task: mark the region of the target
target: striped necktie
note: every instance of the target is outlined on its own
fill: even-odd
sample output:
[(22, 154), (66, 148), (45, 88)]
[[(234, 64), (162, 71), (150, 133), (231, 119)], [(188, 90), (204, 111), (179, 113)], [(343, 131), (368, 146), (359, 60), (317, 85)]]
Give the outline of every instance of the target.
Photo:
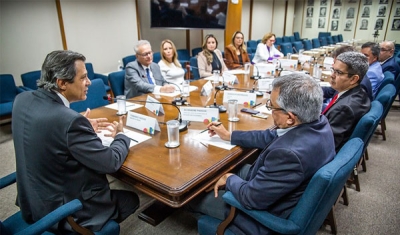
[(149, 68), (146, 68), (146, 72), (149, 84), (150, 84), (154, 85), (153, 81), (150, 75), (150, 71)]

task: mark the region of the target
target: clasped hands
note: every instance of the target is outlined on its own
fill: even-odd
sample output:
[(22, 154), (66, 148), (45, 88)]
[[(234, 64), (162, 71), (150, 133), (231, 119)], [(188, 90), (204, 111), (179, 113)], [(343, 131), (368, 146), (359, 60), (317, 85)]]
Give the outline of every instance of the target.
[(93, 119), (89, 118), (90, 113), (90, 109), (88, 108), (84, 114), (82, 115), (88, 119), (92, 126), (94, 131), (97, 133), (101, 132), (101, 130), (107, 130), (111, 133), (105, 133), (104, 136), (114, 138), (118, 132), (123, 132), (123, 120), (125, 119), (125, 115), (123, 115), (119, 117), (119, 121), (108, 122), (108, 118), (97, 118)]

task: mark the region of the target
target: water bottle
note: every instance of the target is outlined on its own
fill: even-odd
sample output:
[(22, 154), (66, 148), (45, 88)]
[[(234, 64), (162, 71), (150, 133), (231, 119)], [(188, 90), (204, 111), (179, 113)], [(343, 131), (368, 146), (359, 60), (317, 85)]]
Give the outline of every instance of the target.
[(120, 71), (124, 69), (124, 68), (120, 60), (118, 60), (118, 66), (117, 71)]

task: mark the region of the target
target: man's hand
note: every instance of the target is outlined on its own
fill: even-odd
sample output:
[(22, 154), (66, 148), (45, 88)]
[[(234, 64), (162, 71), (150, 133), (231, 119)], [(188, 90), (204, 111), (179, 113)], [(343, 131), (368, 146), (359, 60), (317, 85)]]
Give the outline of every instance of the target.
[(227, 178), (232, 175), (233, 175), (232, 173), (228, 173), (224, 175), (215, 183), (214, 188), (215, 198), (219, 197), (218, 196), (218, 192), (219, 188), (224, 187), (226, 184)]
[(213, 122), (207, 125), (208, 130), (209, 129), (208, 133), (210, 134), (210, 137), (216, 135), (216, 134), (222, 139), (228, 141), (230, 141), (231, 137), (231, 133), (225, 129), (225, 127), (221, 124), (217, 122)]
[(160, 88), (160, 92), (167, 93), (171, 93), (175, 92), (175, 88), (176, 88), (175, 86), (170, 84), (167, 84), (165, 85)]
[(107, 118), (103, 118), (91, 119), (89, 117), (90, 113), (90, 109), (88, 107), (86, 111), (83, 115), (83, 116), (87, 118), (91, 124), (94, 131), (98, 133), (99, 132), (104, 129), (112, 123), (109, 123)]
[(115, 138), (116, 134), (120, 132), (123, 132), (123, 121), (126, 117), (127, 116), (123, 115), (119, 117), (119, 121), (114, 121), (114, 122), (109, 124), (105, 129), (106, 129), (111, 133), (105, 133), (104, 136), (109, 137)]

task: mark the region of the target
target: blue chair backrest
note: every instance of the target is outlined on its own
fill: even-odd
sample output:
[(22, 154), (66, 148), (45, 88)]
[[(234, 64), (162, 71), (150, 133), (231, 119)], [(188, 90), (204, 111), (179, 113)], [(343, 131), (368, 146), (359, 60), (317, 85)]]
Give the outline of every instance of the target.
[(341, 34), (336, 35), (338, 36), (338, 42), (343, 42), (343, 35)]
[(281, 46), (281, 51), (286, 57), (287, 53), (293, 53), (292, 43), (288, 42), (286, 43), (282, 43)]
[(92, 63), (85, 63), (85, 66), (87, 71), (87, 75), (90, 80), (93, 80), (95, 76), (94, 73), (94, 71)]
[(291, 214), (288, 219), (295, 222), (301, 229), (300, 234), (316, 234), (338, 197), (346, 181), (360, 158), (363, 151), (363, 143), (359, 138), (355, 138), (348, 141), (337, 154), (333, 160), (318, 170), (312, 178), (298, 203)]
[(399, 74), (395, 80), (394, 83), (394, 85), (396, 89), (396, 93), (398, 94), (400, 90), (400, 72)]
[(188, 50), (186, 49), (179, 49), (177, 50), (178, 60), (181, 61), (189, 61), (190, 59), (190, 54)]
[(192, 52), (192, 57), (195, 56), (199, 55), (197, 54), (199, 53), (203, 50), (202, 49), (201, 47), (196, 47), (198, 48), (194, 48), (190, 51)]
[(128, 56), (127, 56), (123, 58), (122, 59), (123, 67), (125, 68), (127, 64), (131, 62), (136, 60), (136, 56), (134, 55), (130, 55)]
[(303, 41), (304, 45), (304, 49), (306, 50), (310, 50), (314, 48), (313, 47), (312, 44), (310, 40), (305, 40)]
[(300, 41), (296, 41), (298, 42), (292, 42), (292, 46), (294, 47), (296, 52), (298, 53), (301, 49), (304, 49), (303, 43)]
[(260, 42), (261, 44), (262, 39), (258, 39), (257, 42), (257, 46)]
[(161, 56), (160, 52), (156, 52), (154, 53), (153, 54), (153, 62), (157, 63), (161, 60)]
[(393, 84), (388, 84), (384, 87), (383, 87), (377, 95), (375, 99), (381, 103), (383, 107), (383, 113), (382, 118), (385, 118), (390, 109), (391, 106), (394, 100), (397, 93), (396, 94), (396, 89)]
[(89, 87), (86, 100), (82, 101), (75, 102), (70, 104), (70, 108), (76, 111), (77, 112), (82, 112), (86, 110), (88, 108), (92, 109), (100, 107), (108, 104), (109, 102), (102, 97), (107, 96), (106, 91), (103, 82), (101, 79), (94, 79)]
[(331, 36), (331, 32), (319, 32), (318, 37), (318, 38)]
[(293, 35), (296, 41), (301, 41), (300, 35), (299, 32), (294, 32)]
[(14, 101), (15, 98), (18, 93), (18, 90), (15, 84), (15, 81), (12, 75), (10, 74), (0, 74), (0, 103), (5, 103)]
[(200, 79), (200, 76), (198, 68), (197, 56), (196, 58), (195, 56), (190, 58), (190, 63), (192, 75), (193, 76), (192, 78), (193, 80), (197, 80)]
[(29, 88), (33, 90), (35, 90), (38, 88), (37, 85), (37, 81), (40, 79), (41, 75), (41, 70), (35, 70), (37, 71), (26, 72), (28, 73), (21, 74), (21, 78), (23, 85), (24, 86)]
[(335, 44), (339, 42), (338, 40), (338, 36), (337, 35), (333, 35), (335, 36), (332, 36), (333, 44)]
[(385, 73), (384, 71), (384, 78), (381, 84), (378, 89), (377, 93), (379, 93), (382, 88), (384, 87), (388, 84), (394, 84), (394, 76), (390, 71), (386, 71)]
[(250, 47), (253, 51), (254, 49), (254, 52), (257, 47), (257, 41), (255, 40), (251, 40), (247, 41), (247, 47)]
[(111, 89), (115, 98), (117, 96), (120, 95), (124, 95), (124, 89), (125, 71), (123, 70), (121, 71), (113, 72), (108, 75), (108, 78), (110, 83)]
[(329, 45), (334, 44), (333, 38), (330, 36), (328, 36), (327, 38), (326, 36), (327, 42)]
[(282, 37), (283, 43), (291, 42), (290, 39), (290, 37), (288, 36), (284, 36)]
[(283, 41), (282, 37), (276, 37), (275, 46), (281, 45), (283, 42)]
[(320, 45), (323, 46), (327, 46), (328, 44), (327, 38), (326, 37), (322, 37), (318, 39), (320, 39)]
[(289, 36), (289, 39), (291, 43), (297, 42), (296, 41), (294, 36), (293, 36)]
[(321, 47), (320, 42), (318, 38), (313, 38), (312, 40), (313, 48), (317, 48)]

